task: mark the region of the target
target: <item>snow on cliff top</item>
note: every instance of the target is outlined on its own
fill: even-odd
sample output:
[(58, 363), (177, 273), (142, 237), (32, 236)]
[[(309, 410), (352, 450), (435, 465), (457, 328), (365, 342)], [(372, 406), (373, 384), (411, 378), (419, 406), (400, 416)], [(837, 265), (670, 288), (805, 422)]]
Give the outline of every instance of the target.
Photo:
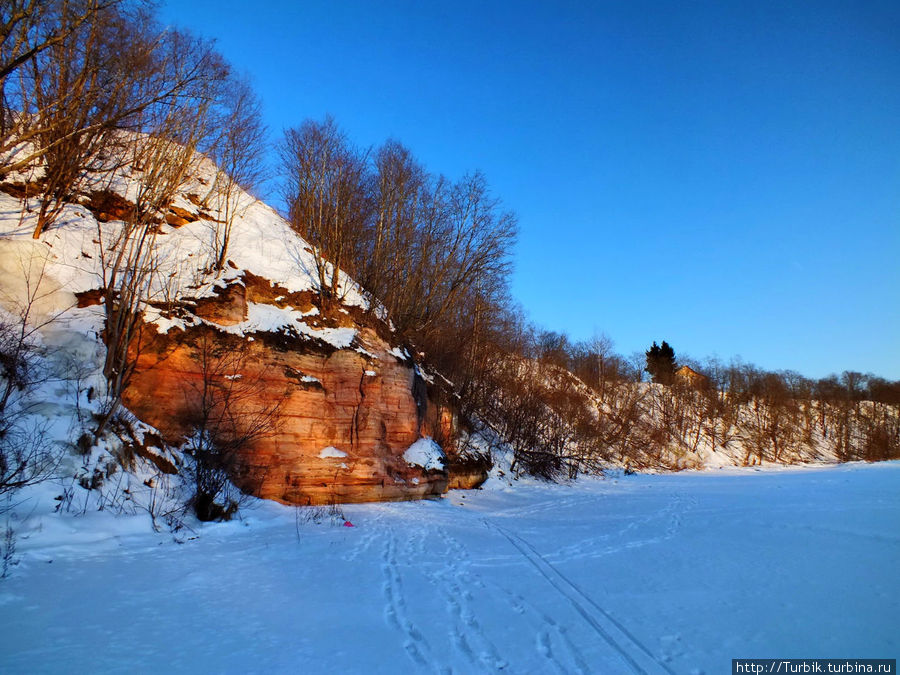
[[(206, 195), (215, 181), (215, 166), (203, 158), (171, 204), (200, 218), (179, 227), (162, 224), (155, 243), (160, 269), (148, 299), (156, 303), (182, 297), (198, 298), (212, 296), (216, 287), (238, 280), (245, 270), (293, 293), (317, 289), (316, 261), (311, 248), (274, 209), (241, 190), (224, 269), (219, 274), (209, 273), (214, 258), (217, 224), (214, 208), (204, 213), (195, 203), (199, 196)], [(119, 220), (100, 223), (86, 206), (67, 204), (53, 225), (36, 240), (30, 238), (37, 221), (37, 199), (26, 201), (0, 191), (0, 287), (4, 288), (0, 302), (13, 310), (26, 294), (27, 269), (31, 269), (30, 284), (43, 274), (36, 318), (40, 320), (64, 312), (71, 318), (76, 293), (97, 289), (102, 286), (101, 229), (103, 242), (111, 242), (123, 224)], [(352, 329), (313, 329), (297, 322), (303, 313), (269, 306), (255, 309), (243, 326), (232, 327), (232, 332), (247, 330), (276, 330), (285, 325), (301, 326), (299, 331), (343, 349), (351, 345)], [(344, 304), (368, 309), (369, 303), (358, 284), (342, 273), (340, 289)], [(95, 186), (132, 199), (139, 172)], [(167, 319), (147, 305), (145, 318), (164, 332), (174, 326), (184, 328), (183, 323)], [(97, 307), (81, 314), (93, 316), (91, 328), (96, 329), (103, 310)]]

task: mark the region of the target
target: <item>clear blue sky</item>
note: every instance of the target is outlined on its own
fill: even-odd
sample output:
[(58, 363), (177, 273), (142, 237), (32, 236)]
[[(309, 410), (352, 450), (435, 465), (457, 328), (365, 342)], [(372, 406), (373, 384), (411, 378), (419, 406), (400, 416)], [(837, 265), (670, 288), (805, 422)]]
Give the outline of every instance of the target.
[(841, 2), (438, 2), (169, 0), (161, 6), (164, 20), (212, 38), (237, 69), (248, 74), (262, 98), (273, 135), (306, 119), (332, 114), (355, 142), (368, 147), (393, 136), (408, 145), (430, 170), (454, 177), (479, 168), (521, 224), (512, 292), (538, 324), (580, 339), (604, 330), (625, 355), (665, 338), (679, 354), (736, 356), (770, 369), (795, 369), (814, 378), (849, 368), (900, 380), (900, 2)]

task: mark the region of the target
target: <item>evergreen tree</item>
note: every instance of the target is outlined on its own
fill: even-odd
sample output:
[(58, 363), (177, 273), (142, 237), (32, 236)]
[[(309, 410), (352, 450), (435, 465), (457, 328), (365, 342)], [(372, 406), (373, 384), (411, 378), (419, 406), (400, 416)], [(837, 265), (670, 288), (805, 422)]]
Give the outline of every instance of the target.
[(677, 367), (673, 348), (664, 340), (660, 346), (654, 341), (650, 349), (645, 353), (646, 357), (646, 370), (651, 376), (654, 383), (669, 384), (673, 381), (675, 373)]

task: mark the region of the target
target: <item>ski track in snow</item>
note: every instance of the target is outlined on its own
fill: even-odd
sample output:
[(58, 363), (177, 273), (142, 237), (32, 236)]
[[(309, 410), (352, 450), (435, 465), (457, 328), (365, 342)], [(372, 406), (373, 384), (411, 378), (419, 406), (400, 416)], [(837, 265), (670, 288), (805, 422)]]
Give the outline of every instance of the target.
[[(486, 631), (478, 615), (474, 593), (483, 598), (499, 591), (509, 610), (520, 615), (529, 614), (530, 623), (534, 622), (535, 649), (552, 671), (563, 673), (591, 673), (586, 658), (573, 642), (561, 622), (518, 595), (497, 584), (488, 585), (472, 568), (472, 559), (465, 546), (443, 527), (423, 518), (421, 523), (405, 529), (402, 550), (404, 558), (411, 561), (424, 558), (429, 547), (442, 543), (442, 564), (431, 570), (425, 564), (420, 571), (430, 586), (443, 600), (448, 619), (448, 636), (455, 652), (476, 672), (500, 672), (510, 665)], [(484, 517), (480, 523), (510, 543), (518, 552), (619, 657), (625, 666), (635, 673), (673, 673), (671, 669), (621, 623), (557, 567), (558, 561), (593, 558), (624, 550), (662, 543), (676, 536), (681, 525), (682, 515), (687, 503), (697, 502), (675, 491), (661, 512), (634, 519), (616, 532), (586, 539), (557, 551), (551, 556), (542, 555), (522, 536)], [(406, 636), (403, 646), (414, 667), (424, 669), (431, 664), (442, 674), (454, 673), (452, 666), (440, 665), (422, 631), (410, 620), (397, 560), (398, 538), (394, 526), (388, 526), (382, 555), (386, 623)], [(503, 512), (503, 516), (518, 518), (579, 507), (590, 501), (590, 494), (560, 499), (550, 499)], [(659, 536), (631, 541), (621, 545), (596, 549), (597, 541), (614, 536), (619, 537), (655, 521), (662, 521), (662, 532)], [(367, 541), (357, 546), (353, 560), (369, 545)]]
[(599, 605), (581, 588), (542, 555), (527, 541), (515, 533), (484, 518), (483, 522), (486, 527), (494, 529), (506, 538), (556, 591), (565, 598), (591, 628), (613, 649), (621, 656), (625, 664), (635, 673), (643, 674), (660, 672), (673, 673), (667, 666), (657, 659), (647, 647), (608, 612)]
[[(534, 648), (546, 665), (540, 669), (560, 673), (592, 673), (587, 660), (570, 637), (562, 621), (555, 619), (522, 596), (497, 583), (485, 581), (473, 568), (474, 564), (467, 547), (449, 532), (442, 522), (434, 522), (426, 517), (404, 526), (402, 538), (398, 536), (396, 528), (377, 517), (367, 524), (376, 535), (362, 537), (347, 559), (356, 561), (375, 539), (385, 539), (381, 551), (385, 624), (403, 636), (403, 647), (411, 666), (418, 672), (436, 672), (442, 675), (473, 672), (480, 673), (500, 672), (509, 669), (511, 664), (485, 626), (484, 621), (491, 621), (498, 610), (506, 609), (512, 615), (523, 616), (534, 635)], [(414, 574), (413, 560), (429, 560), (418, 568), (434, 595), (439, 597), (447, 616), (439, 624), (445, 627), (449, 645), (456, 656), (448, 660), (437, 645), (432, 645), (410, 616), (410, 609), (405, 597), (401, 567), (410, 574)], [(550, 503), (535, 505), (538, 510), (550, 510)], [(398, 553), (407, 564), (398, 564)], [(439, 565), (432, 562), (438, 553)]]

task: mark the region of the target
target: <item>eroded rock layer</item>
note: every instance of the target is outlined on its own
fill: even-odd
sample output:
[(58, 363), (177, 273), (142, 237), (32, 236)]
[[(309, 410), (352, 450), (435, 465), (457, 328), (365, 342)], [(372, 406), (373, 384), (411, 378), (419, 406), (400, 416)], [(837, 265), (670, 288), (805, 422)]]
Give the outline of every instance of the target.
[(125, 396), (125, 404), (139, 417), (159, 429), (169, 443), (178, 443), (192, 432), (204, 408), (224, 407), (224, 399), (237, 412), (238, 426), (255, 424), (268, 409), (279, 408), (266, 422), (271, 426), (236, 454), (235, 476), (241, 487), (260, 496), (292, 504), (310, 504), (415, 499), (444, 492), (448, 484), (448, 471), (428, 470), (407, 464), (402, 455), (422, 434), (421, 409), (414, 397), (415, 366), (391, 353), (389, 345), (371, 328), (360, 328), (350, 348), (334, 349), (302, 337), (262, 332), (240, 338), (204, 325), (157, 333), (149, 326), (138, 357), (137, 368)]

